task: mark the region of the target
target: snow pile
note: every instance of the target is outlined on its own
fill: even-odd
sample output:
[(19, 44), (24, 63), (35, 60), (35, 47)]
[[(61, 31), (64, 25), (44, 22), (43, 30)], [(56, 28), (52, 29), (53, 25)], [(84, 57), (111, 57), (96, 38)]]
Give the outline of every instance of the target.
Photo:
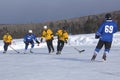
[[(90, 46), (88, 45), (92, 46), (96, 45), (98, 41), (98, 39), (95, 39), (95, 34), (94, 33), (92, 34), (85, 34), (73, 35), (69, 35), (69, 38), (67, 46), (71, 45), (74, 46)], [(10, 46), (12, 46), (16, 49), (24, 49), (25, 43), (24, 45), (23, 39), (13, 39), (12, 45)], [(116, 46), (120, 45), (120, 38), (119, 40), (120, 36), (120, 32), (119, 32), (115, 34), (114, 35), (112, 46)], [(35, 45), (35, 48), (41, 48), (46, 47), (46, 45), (45, 40), (44, 42), (39, 45), (39, 47), (36, 43)], [(4, 45), (2, 40), (0, 40), (0, 50), (3, 50), (3, 45)], [(57, 41), (56, 36), (53, 42), (54, 46), (58, 45), (57, 44)], [(38, 40), (40, 40), (39, 37)]]
[[(96, 45), (99, 39), (95, 39), (95, 34), (80, 34), (82, 35), (77, 35), (71, 36), (73, 35), (69, 36), (69, 44), (79, 46), (83, 45), (81, 46), (87, 46), (91, 45), (89, 46)], [(117, 46), (120, 45), (120, 38), (119, 40), (120, 36), (120, 32), (119, 32), (115, 34), (114, 35), (112, 46), (113, 44), (113, 46)]]

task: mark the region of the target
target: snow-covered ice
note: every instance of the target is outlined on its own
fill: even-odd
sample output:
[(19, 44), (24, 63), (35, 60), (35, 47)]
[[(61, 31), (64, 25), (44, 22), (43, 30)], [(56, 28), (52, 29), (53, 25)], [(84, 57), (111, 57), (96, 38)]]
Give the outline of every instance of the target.
[[(70, 35), (69, 39), (68, 44), (66, 44), (61, 55), (56, 55), (55, 52), (51, 54), (48, 54), (46, 43), (41, 43), (39, 46), (36, 44), (35, 43), (34, 54), (18, 54), (13, 50), (10, 47), (6, 54), (3, 54), (3, 43), (1, 39), (0, 44), (0, 80), (120, 80), (120, 38), (120, 34), (119, 32), (114, 35), (114, 38), (111, 50), (109, 54), (107, 56), (107, 60), (106, 62), (102, 62), (103, 48), (100, 52), (97, 57), (95, 62), (91, 62), (90, 60), (93, 54), (95, 48), (98, 41), (97, 39), (94, 39), (94, 34), (86, 34), (74, 35)], [(23, 52), (24, 50), (24, 46), (23, 39), (14, 39), (12, 45), (10, 45), (18, 51)], [(83, 49), (87, 50), (86, 51), (80, 54), (72, 47), (73, 46), (81, 50)], [(56, 51), (56, 49), (57, 39), (54, 40), (54, 46)]]

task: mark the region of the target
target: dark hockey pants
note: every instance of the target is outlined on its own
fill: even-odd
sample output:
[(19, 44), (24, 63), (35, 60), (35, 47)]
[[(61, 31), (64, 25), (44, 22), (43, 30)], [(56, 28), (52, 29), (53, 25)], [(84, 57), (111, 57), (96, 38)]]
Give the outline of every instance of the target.
[(62, 51), (62, 50), (64, 46), (64, 41), (60, 40), (58, 40), (57, 51)]
[(7, 51), (8, 49), (8, 45), (9, 47), (10, 43), (4, 43), (4, 51)]
[(47, 40), (46, 43), (47, 41), (47, 45), (49, 53), (52, 51), (50, 50), (54, 51), (53, 43), (51, 42), (54, 40)]

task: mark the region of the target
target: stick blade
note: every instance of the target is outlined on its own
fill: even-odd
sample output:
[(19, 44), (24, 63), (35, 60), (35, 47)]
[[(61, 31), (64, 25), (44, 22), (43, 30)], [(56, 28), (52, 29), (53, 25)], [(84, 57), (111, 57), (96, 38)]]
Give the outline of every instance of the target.
[(81, 53), (85, 51), (86, 50), (80, 50), (79, 53)]

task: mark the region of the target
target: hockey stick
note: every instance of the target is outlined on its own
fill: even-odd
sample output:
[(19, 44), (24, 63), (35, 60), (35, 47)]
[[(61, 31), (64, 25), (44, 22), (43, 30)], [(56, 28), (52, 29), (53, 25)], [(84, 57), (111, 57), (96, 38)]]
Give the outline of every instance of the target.
[(74, 49), (80, 53), (86, 51), (83, 49), (84, 50), (80, 50), (72, 46)]
[(84, 49), (80, 50), (77, 48), (69, 44), (70, 46), (80, 53), (86, 51)]
[(21, 53), (15, 49), (11, 46), (8, 46), (16, 52), (19, 53)]

